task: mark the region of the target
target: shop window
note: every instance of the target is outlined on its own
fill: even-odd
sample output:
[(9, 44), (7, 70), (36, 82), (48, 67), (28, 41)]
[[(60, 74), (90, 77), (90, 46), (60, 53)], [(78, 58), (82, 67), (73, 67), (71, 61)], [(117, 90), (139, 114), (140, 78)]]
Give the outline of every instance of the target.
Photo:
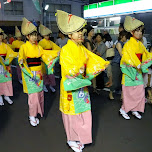
[(71, 13), (71, 5), (65, 4), (49, 4), (49, 8), (46, 13), (47, 13), (47, 17), (50, 13), (51, 16), (55, 16), (56, 10), (61, 10), (65, 11), (69, 13)]
[(8, 3), (4, 5), (4, 11), (5, 15), (23, 15), (24, 14), (23, 11), (23, 2), (12, 1), (11, 3)]

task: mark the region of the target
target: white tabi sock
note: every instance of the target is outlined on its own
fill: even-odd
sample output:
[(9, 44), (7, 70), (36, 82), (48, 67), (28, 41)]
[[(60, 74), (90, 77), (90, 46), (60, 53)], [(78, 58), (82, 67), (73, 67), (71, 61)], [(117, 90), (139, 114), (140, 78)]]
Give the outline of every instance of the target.
[(0, 96), (0, 106), (3, 106), (4, 104), (2, 96)]
[(4, 98), (9, 104), (13, 104), (13, 102), (8, 96), (4, 96)]

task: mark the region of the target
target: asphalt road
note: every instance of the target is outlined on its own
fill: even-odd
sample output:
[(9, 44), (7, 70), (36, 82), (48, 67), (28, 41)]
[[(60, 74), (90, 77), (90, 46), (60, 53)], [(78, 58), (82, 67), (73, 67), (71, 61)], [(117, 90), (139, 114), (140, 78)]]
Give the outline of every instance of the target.
[[(45, 111), (44, 118), (41, 119), (38, 127), (32, 127), (29, 123), (28, 118), (28, 114), (27, 95), (23, 93), (22, 85), (18, 82), (15, 73), (13, 78), (14, 96), (12, 97), (14, 104), (9, 106), (5, 101), (5, 106), (0, 107), (0, 152), (72, 152), (72, 150), (67, 146), (66, 141), (66, 137), (59, 109), (59, 80), (57, 80), (57, 89), (56, 93), (48, 92), (50, 93), (45, 93)], [(152, 152), (152, 105), (146, 104), (145, 113), (141, 121), (130, 115), (132, 120), (126, 120), (119, 115), (119, 110), (121, 103), (119, 99), (120, 97), (119, 95), (115, 95), (116, 100), (112, 101), (108, 100), (108, 92), (102, 90), (101, 95), (96, 95), (91, 92), (92, 109), (93, 119), (93, 142), (91, 145), (87, 145), (83, 152)]]

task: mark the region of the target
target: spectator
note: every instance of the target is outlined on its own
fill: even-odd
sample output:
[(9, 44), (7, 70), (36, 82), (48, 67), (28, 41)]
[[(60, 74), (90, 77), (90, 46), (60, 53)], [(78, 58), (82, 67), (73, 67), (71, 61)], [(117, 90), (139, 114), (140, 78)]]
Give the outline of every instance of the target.
[(113, 94), (114, 89), (116, 91), (121, 91), (121, 83), (122, 73), (120, 67), (120, 62), (122, 54), (122, 50), (124, 45), (127, 40), (127, 34), (129, 34), (125, 31), (121, 31), (119, 34), (118, 41), (115, 48), (115, 55), (111, 63), (112, 67), (112, 86), (110, 88), (109, 98), (112, 100), (114, 99)]
[[(84, 44), (88, 50), (89, 50), (94, 53), (95, 53), (96, 49), (96, 48), (93, 42), (94, 30), (95, 29), (91, 26), (87, 26), (87, 39), (85, 39)], [(96, 83), (96, 79), (95, 77), (92, 81), (93, 85), (93, 92), (97, 93), (98, 95), (99, 93), (97, 89)]]
[[(97, 49), (97, 50), (96, 54), (103, 58), (105, 61), (106, 57), (106, 52), (107, 48), (104, 42), (103, 41), (103, 35), (101, 33), (97, 33), (95, 36), (96, 43)], [(104, 78), (105, 72), (104, 71), (96, 77), (96, 85), (98, 90), (100, 90), (104, 88)]]
[[(114, 54), (114, 50), (112, 49), (113, 47), (113, 42), (111, 36), (109, 34), (105, 34), (104, 37), (105, 44), (107, 48), (106, 57), (106, 59), (110, 61), (110, 62), (111, 63), (112, 58), (113, 60)], [(112, 77), (111, 64), (108, 64), (110, 65), (108, 67), (106, 70), (107, 70), (107, 75), (109, 79), (110, 80), (106, 83), (106, 87), (110, 87), (112, 84)], [(108, 55), (107, 57), (107, 52), (109, 52), (109, 54), (111, 50), (111, 54), (113, 54), (113, 55), (109, 55), (111, 56)]]
[(67, 44), (68, 38), (60, 31), (59, 30), (58, 37), (60, 37), (56, 40), (56, 44), (61, 48), (66, 44)]

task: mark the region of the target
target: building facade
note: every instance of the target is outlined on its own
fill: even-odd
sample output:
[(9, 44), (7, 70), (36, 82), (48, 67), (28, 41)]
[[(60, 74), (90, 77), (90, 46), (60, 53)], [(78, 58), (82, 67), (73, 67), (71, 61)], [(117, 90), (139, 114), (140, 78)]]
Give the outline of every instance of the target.
[[(14, 26), (21, 26), (22, 18), (25, 17), (29, 20), (32, 21), (40, 21), (40, 23), (43, 23), (48, 27), (54, 32), (56, 32), (58, 31), (56, 22), (55, 15), (57, 9), (63, 10), (76, 15), (79, 16), (83, 16), (83, 7), (85, 4), (89, 4), (87, 2), (87, 0), (39, 0), (40, 8), (42, 13), (40, 14), (36, 8), (33, 2), (33, 0), (12, 0), (11, 3), (4, 3), (8, 0), (0, 0), (1, 5), (0, 14), (0, 27), (4, 27), (2, 28), (10, 27), (6, 29), (10, 32), (12, 32), (11, 28), (15, 29), (14, 28)], [(45, 5), (49, 5), (49, 6), (48, 10), (44, 10)]]

